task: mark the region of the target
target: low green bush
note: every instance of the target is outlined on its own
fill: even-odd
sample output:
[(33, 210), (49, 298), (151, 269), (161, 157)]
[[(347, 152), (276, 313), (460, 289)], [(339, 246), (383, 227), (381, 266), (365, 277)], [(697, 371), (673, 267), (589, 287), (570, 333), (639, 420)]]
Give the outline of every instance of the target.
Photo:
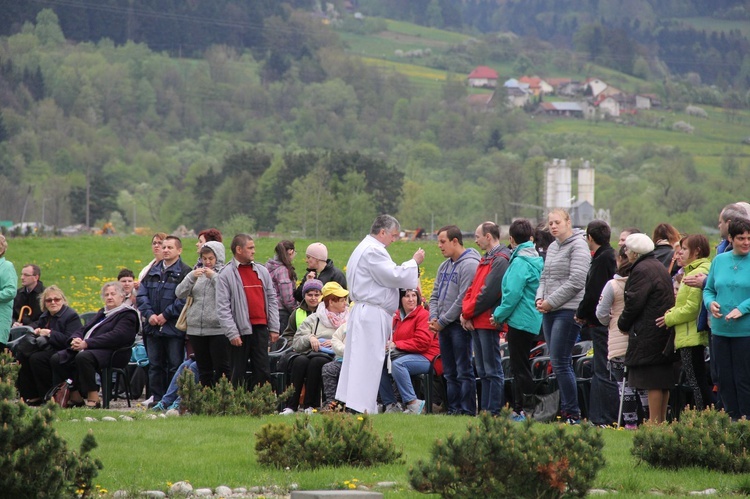
[(14, 387), (18, 375), (18, 371), (20, 367), (18, 363), (13, 356), (8, 350), (0, 350), (0, 380), (9, 380)]
[(16, 396), (15, 386), (10, 379), (1, 379), (0, 384), (0, 471), (0, 496), (5, 497), (66, 498), (79, 496), (88, 497), (93, 491), (92, 483), (102, 466), (100, 461), (91, 457), (89, 453), (97, 445), (91, 431), (85, 436), (78, 452), (69, 450), (65, 441), (51, 426), (58, 408), (52, 402), (36, 410), (14, 400)]
[(367, 415), (356, 416), (343, 413), (332, 413), (311, 417), (307, 415), (295, 420), (291, 429), (284, 423), (273, 423), (265, 425), (256, 433), (256, 443), (255, 447), (258, 462), (263, 465), (279, 468), (313, 469), (325, 466), (368, 466), (401, 462), (402, 452), (395, 449), (390, 433), (383, 440), (373, 431), (372, 422)]
[[(199, 415), (244, 415), (259, 416), (273, 414), (277, 411), (279, 397), (274, 393), (270, 384), (266, 384), (249, 391), (244, 388), (235, 389), (226, 377), (222, 377), (214, 387), (203, 387), (196, 381), (193, 373), (186, 369), (178, 380), (178, 392), (181, 398), (180, 407), (189, 413)], [(281, 396), (283, 401), (293, 393), (293, 388), (288, 388)]]
[(700, 467), (732, 473), (750, 473), (750, 422), (744, 419), (733, 423), (726, 412), (708, 409), (701, 411), (690, 409), (682, 412), (678, 422), (658, 425), (646, 424), (639, 429), (634, 436), (632, 454), (639, 459), (659, 468), (676, 469), (687, 467)]
[(585, 496), (597, 473), (605, 464), (602, 451), (603, 439), (600, 430), (590, 426), (567, 427), (563, 425), (546, 426), (538, 425), (529, 420), (521, 425), (510, 420), (509, 412), (506, 408), (498, 418), (485, 413), (470, 424), (462, 438), (451, 434), (445, 441), (437, 440), (432, 448), (430, 461), (419, 460), (408, 472), (411, 486), (423, 493), (438, 493), (445, 498), (485, 497), (498, 498), (556, 498), (566, 496)]

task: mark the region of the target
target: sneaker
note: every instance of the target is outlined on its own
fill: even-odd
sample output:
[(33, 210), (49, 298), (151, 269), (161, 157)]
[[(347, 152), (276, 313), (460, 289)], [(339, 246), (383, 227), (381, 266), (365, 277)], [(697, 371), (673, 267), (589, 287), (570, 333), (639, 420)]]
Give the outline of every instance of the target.
[(154, 405), (150, 410), (158, 412), (163, 412), (169, 409), (160, 401)]
[(309, 407), (304, 409), (304, 413), (308, 415), (312, 415), (314, 413), (314, 409), (311, 407)]
[(285, 408), (284, 410), (279, 413), (279, 415), (285, 416), (290, 415), (295, 413), (295, 410), (290, 408)]
[(579, 425), (580, 423), (580, 416), (578, 416), (566, 415), (563, 420), (564, 424), (569, 425)]
[(624, 428), (627, 430), (637, 430), (638, 428), (637, 424), (625, 424)]
[(180, 406), (180, 402), (176, 400), (176, 401), (171, 404), (167, 410), (177, 410), (179, 411)]
[(511, 420), (515, 422), (523, 422), (527, 419), (525, 414), (523, 410), (519, 413), (514, 412), (511, 416)]
[(406, 410), (403, 412), (405, 413), (418, 415), (423, 413), (425, 405), (425, 400), (416, 399), (416, 400), (408, 404)]
[(403, 411), (402, 407), (401, 407), (400, 403), (390, 403), (392, 404), (388, 404), (385, 408), (384, 413), (402, 413)]
[(153, 395), (143, 401), (142, 405), (148, 408), (150, 406), (154, 403), (154, 399)]

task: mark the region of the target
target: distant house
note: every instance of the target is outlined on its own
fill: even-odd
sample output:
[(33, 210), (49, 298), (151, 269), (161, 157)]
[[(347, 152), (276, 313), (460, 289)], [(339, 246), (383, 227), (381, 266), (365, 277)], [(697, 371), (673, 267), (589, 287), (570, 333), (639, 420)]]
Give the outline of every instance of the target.
[(481, 112), (485, 112), (491, 109), (493, 102), (494, 97), (494, 93), (482, 93), (480, 94), (472, 94), (467, 97), (467, 103), (473, 110)]
[(497, 88), (498, 74), (495, 70), (486, 66), (477, 66), (468, 76), (468, 84), (473, 87), (490, 88)]
[(654, 94), (639, 94), (635, 96), (635, 108), (641, 110), (645, 110), (653, 108), (657, 108), (661, 107), (661, 103), (659, 97)]
[(532, 94), (528, 83), (522, 83), (515, 79), (512, 78), (504, 82), (503, 86), (507, 95), (508, 103), (513, 107), (523, 107), (529, 102)]
[(581, 83), (577, 81), (568, 81), (567, 83), (563, 83), (556, 87), (556, 91), (557, 95), (568, 97), (573, 97), (582, 93), (583, 93), (583, 88)]
[(551, 85), (544, 80), (539, 77), (535, 76), (531, 77), (523, 76), (518, 79), (519, 83), (525, 83), (529, 85), (529, 89), (534, 96), (544, 95), (548, 95), (553, 93), (554, 89)]
[(601, 112), (610, 116), (615, 117), (619, 117), (621, 112), (621, 106), (619, 100), (612, 96), (605, 96), (601, 94), (599, 98), (595, 100), (594, 105), (599, 108)]
[(587, 201), (583, 200), (574, 203), (569, 210), (571, 220), (573, 227), (586, 227), (589, 223), (595, 219), (595, 211), (593, 206)]
[(546, 78), (545, 80), (548, 85), (553, 89), (552, 92), (553, 93), (559, 94), (562, 89), (574, 82), (569, 78)]
[(588, 78), (584, 83), (583, 88), (585, 95), (590, 95), (595, 98), (605, 91), (608, 85), (604, 82), (596, 78)]
[(584, 104), (577, 102), (542, 102), (539, 106), (538, 112), (548, 115), (553, 116), (580, 117), (584, 117)]

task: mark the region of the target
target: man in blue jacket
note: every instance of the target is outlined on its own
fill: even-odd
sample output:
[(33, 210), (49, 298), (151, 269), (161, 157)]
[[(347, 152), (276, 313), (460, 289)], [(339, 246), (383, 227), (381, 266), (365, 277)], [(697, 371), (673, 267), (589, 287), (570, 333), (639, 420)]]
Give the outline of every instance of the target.
[(181, 260), (182, 244), (177, 236), (167, 236), (163, 243), (163, 260), (153, 265), (141, 282), (138, 290), (137, 299), (138, 308), (144, 321), (144, 334), (149, 362), (148, 376), (154, 404), (159, 402), (165, 393), (170, 381), (185, 358), (185, 332), (177, 329), (175, 325), (185, 302), (176, 298), (176, 287), (192, 269)]

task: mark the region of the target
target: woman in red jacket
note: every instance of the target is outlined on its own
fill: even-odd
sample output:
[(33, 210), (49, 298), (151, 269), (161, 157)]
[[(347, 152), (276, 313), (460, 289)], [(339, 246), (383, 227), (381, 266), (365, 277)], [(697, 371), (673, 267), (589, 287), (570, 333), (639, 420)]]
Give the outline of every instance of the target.
[(423, 306), (419, 291), (414, 289), (402, 290), (400, 292), (400, 306), (394, 317), (392, 336), (386, 347), (389, 353), (380, 383), (379, 393), (386, 413), (401, 412), (401, 408), (397, 403), (391, 380), (395, 382), (406, 408), (404, 412), (414, 414), (423, 414), (425, 401), (417, 398), (411, 380), (411, 376), (428, 373), (431, 361), (440, 353), (438, 337), (429, 328), (429, 314)]

